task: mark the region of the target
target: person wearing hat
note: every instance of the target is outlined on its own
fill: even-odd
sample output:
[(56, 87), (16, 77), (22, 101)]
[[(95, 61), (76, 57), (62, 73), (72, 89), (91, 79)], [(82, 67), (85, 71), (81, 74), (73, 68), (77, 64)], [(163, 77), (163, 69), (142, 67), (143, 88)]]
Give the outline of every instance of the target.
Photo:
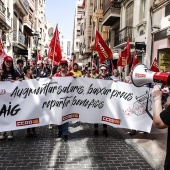
[[(103, 63), (100, 67), (100, 74), (95, 78), (97, 79), (112, 80), (112, 79), (108, 73), (107, 70), (107, 66), (104, 64)], [(108, 137), (107, 126), (106, 124), (103, 124), (103, 135), (104, 137)], [(93, 135), (96, 137), (97, 137), (99, 133), (98, 132), (98, 124), (94, 124), (94, 131)]]
[[(75, 77), (73, 73), (68, 71), (68, 64), (67, 60), (60, 60), (59, 64), (60, 72), (59, 72), (55, 74), (54, 73), (54, 77), (66, 77), (71, 76)], [(68, 139), (68, 122), (64, 123), (63, 124), (58, 126), (59, 131), (57, 135), (60, 139), (61, 136), (63, 139), (63, 141), (67, 141)]]
[(23, 78), (24, 76), (23, 67), (24, 63), (22, 59), (18, 59), (17, 61), (17, 65), (16, 69), (15, 67), (16, 73), (17, 71), (20, 76), (20, 78)]
[[(5, 59), (4, 60), (2, 66), (2, 70), (0, 70), (0, 81), (10, 81), (12, 82), (18, 79), (19, 78), (19, 74), (15, 71), (13, 64), (13, 60), (12, 57), (8, 56), (7, 56), (3, 58)], [(0, 132), (0, 139), (4, 139), (6, 136), (8, 139), (12, 139), (13, 137), (13, 132), (11, 131), (7, 131), (9, 132)]]
[(82, 76), (82, 72), (80, 70), (79, 72), (79, 67), (77, 63), (74, 63), (73, 66), (73, 70), (70, 71), (77, 77), (81, 77)]

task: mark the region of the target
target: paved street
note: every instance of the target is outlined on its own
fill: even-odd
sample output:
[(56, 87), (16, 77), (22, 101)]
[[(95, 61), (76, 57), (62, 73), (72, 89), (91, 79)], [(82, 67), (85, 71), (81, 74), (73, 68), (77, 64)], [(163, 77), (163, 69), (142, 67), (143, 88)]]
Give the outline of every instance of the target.
[(69, 141), (64, 143), (60, 138), (56, 138), (57, 131), (57, 127), (56, 127), (50, 131), (47, 126), (38, 128), (36, 128), (39, 137), (33, 138), (25, 138), (25, 130), (21, 130), (15, 133), (15, 138), (9, 142), (7, 139), (0, 141), (0, 170), (30, 170), (34, 169), (39, 170), (136, 170), (141, 170), (139, 169), (148, 170), (153, 170), (150, 166), (137, 152), (131, 145), (127, 144), (121, 135), (113, 128), (109, 126), (109, 137), (107, 138), (102, 137), (101, 132), (99, 137), (95, 138), (93, 136), (93, 126), (90, 124), (82, 124), (78, 123), (74, 124), (71, 124), (69, 130), (70, 130)]

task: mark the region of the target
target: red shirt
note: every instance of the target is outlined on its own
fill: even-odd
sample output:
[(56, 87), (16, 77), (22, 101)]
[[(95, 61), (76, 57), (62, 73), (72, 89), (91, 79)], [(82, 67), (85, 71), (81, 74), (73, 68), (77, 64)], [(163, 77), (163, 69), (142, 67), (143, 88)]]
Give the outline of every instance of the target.
[(54, 77), (62, 77), (73, 76), (74, 74), (72, 72), (68, 72), (65, 76), (61, 76), (61, 73), (58, 73), (54, 74)]

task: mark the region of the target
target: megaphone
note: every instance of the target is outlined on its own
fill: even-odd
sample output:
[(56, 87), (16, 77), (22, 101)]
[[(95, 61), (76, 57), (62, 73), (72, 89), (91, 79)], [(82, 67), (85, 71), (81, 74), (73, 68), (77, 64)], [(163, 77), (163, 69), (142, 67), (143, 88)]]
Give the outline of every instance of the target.
[(131, 79), (133, 84), (137, 87), (140, 87), (149, 83), (151, 83), (155, 82), (159, 83), (163, 85), (170, 85), (170, 73), (162, 72), (153, 72), (148, 69), (144, 64), (137, 64), (132, 71)]

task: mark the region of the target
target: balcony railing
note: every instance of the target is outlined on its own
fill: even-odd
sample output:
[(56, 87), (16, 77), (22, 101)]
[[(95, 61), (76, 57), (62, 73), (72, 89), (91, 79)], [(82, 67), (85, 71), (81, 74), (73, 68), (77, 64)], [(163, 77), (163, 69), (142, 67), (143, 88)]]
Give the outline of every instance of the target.
[(17, 42), (23, 45), (27, 45), (25, 43), (25, 38), (24, 34), (20, 31), (14, 30), (13, 33), (13, 41)]
[(129, 41), (132, 42), (133, 42), (133, 27), (128, 26), (119, 31), (117, 36), (115, 36), (115, 39), (114, 46), (116, 46), (123, 43), (127, 42), (127, 41), (129, 37)]
[(115, 8), (115, 10), (122, 8), (121, 7), (121, 3), (116, 1), (112, 1), (106, 0), (104, 6), (103, 10), (104, 16), (106, 12), (111, 8)]
[(6, 8), (5, 7), (2, 1), (0, 0), (0, 12), (4, 14), (5, 15)]
[(27, 11), (28, 13), (29, 11), (29, 4), (27, 0), (20, 0), (20, 1), (23, 5)]

